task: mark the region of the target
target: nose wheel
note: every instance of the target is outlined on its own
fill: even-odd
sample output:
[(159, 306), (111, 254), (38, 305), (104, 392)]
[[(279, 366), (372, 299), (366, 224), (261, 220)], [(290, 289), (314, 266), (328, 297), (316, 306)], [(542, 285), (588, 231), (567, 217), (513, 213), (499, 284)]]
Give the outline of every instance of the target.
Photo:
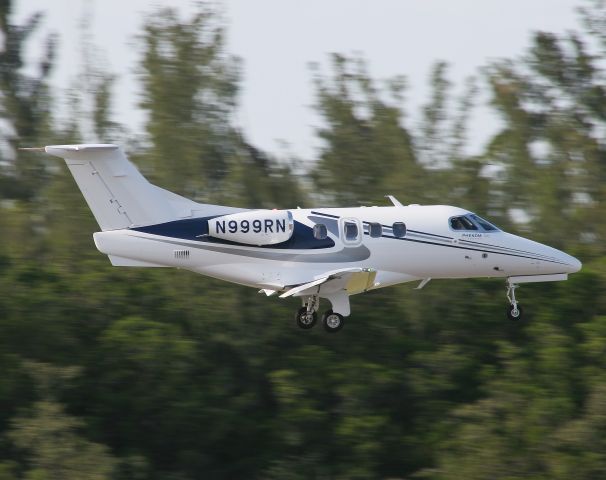
[(521, 306), (517, 301), (515, 295), (515, 289), (518, 288), (518, 285), (507, 282), (507, 297), (510, 303), (510, 305), (507, 310), (507, 316), (510, 320), (514, 321), (518, 321), (522, 318), (523, 310)]

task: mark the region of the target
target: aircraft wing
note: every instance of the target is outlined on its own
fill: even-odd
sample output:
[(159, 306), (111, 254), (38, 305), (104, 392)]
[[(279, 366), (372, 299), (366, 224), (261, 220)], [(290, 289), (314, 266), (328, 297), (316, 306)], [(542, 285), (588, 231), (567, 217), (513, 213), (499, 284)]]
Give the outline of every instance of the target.
[(373, 287), (376, 274), (376, 270), (365, 268), (350, 268), (327, 273), (326, 275), (309, 282), (291, 288), (280, 296), (280, 298), (286, 298), (292, 296), (301, 296), (320, 293), (320, 290), (329, 293), (329, 292), (346, 291), (348, 295), (351, 295), (363, 292)]

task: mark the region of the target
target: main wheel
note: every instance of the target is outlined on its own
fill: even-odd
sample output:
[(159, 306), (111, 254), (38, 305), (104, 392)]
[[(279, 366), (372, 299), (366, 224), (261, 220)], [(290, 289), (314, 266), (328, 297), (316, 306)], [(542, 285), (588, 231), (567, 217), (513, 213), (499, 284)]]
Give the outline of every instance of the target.
[(507, 310), (507, 315), (509, 319), (513, 321), (517, 321), (521, 319), (523, 315), (523, 310), (520, 304), (518, 303), (516, 308), (512, 305), (509, 306)]
[(344, 324), (344, 317), (338, 313), (333, 312), (332, 310), (327, 310), (323, 316), (323, 321), (324, 327), (327, 332), (332, 333), (336, 332), (342, 329)]
[(296, 321), (298, 326), (303, 329), (310, 329), (315, 326), (317, 320), (317, 316), (315, 312), (308, 312), (306, 307), (302, 307), (297, 311), (296, 316)]

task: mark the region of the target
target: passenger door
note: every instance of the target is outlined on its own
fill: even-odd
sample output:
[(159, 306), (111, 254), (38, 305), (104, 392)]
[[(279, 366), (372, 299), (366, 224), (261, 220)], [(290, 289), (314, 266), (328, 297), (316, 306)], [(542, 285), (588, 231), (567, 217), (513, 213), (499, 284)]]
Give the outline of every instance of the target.
[(340, 221), (340, 233), (341, 239), (344, 245), (350, 247), (359, 245), (361, 243), (363, 234), (362, 226), (360, 220), (353, 218), (342, 218)]

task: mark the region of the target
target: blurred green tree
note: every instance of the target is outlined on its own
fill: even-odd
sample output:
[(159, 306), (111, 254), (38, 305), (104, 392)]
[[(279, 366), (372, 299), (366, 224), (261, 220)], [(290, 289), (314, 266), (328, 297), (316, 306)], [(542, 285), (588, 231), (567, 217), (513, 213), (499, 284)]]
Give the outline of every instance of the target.
[(3, 38), (3, 48), (0, 52), (0, 114), (6, 123), (3, 127), (2, 172), (0, 179), (0, 198), (21, 199), (30, 199), (36, 195), (39, 187), (47, 178), (47, 173), (40, 160), (28, 153), (18, 152), (16, 147), (29, 146), (38, 146), (41, 140), (48, 138), (50, 123), (51, 101), (47, 81), (53, 65), (56, 48), (56, 39), (53, 35), (46, 39), (41, 58), (38, 63), (35, 73), (25, 73), (25, 61), (24, 56), (27, 43), (37, 30), (43, 18), (41, 12), (31, 16), (24, 25), (11, 24), (12, 1), (7, 0), (0, 3), (0, 28)]
[(26, 362), (26, 369), (34, 378), (41, 397), (27, 411), (12, 420), (12, 426), (7, 435), (17, 448), (25, 453), (23, 478), (29, 480), (90, 479), (99, 480), (112, 478), (115, 461), (105, 446), (87, 440), (79, 432), (84, 425), (82, 421), (67, 414), (63, 406), (54, 397), (58, 385), (70, 380), (77, 373), (77, 369), (66, 367), (59, 367), (33, 362)]
[(495, 137), (488, 148), (484, 158), (501, 166), (502, 170), (490, 186), (495, 198), (500, 200), (500, 205), (491, 205), (492, 209), (500, 210), (499, 216), (504, 219), (508, 216), (514, 220), (514, 228), (533, 231), (539, 241), (549, 241), (556, 247), (573, 249), (593, 255), (603, 253), (604, 223), (595, 220), (604, 205), (605, 149), (597, 134), (606, 125), (603, 107), (606, 89), (603, 73), (598, 57), (589, 53), (588, 39), (584, 41), (577, 33), (565, 38), (542, 32), (536, 34), (529, 52), (520, 63), (502, 62), (487, 69), (493, 95), (493, 104), (501, 115), (505, 127)]
[(219, 19), (209, 7), (202, 6), (190, 21), (181, 21), (175, 9), (167, 8), (153, 14), (146, 22), (141, 39), (143, 47), (143, 57), (140, 68), (140, 75), (144, 90), (144, 96), (140, 106), (148, 112), (147, 129), (152, 147), (147, 155), (152, 163), (154, 175), (168, 188), (192, 197), (208, 199), (219, 188), (217, 184), (226, 174), (228, 167), (228, 158), (233, 155), (234, 147), (231, 122), (231, 114), (235, 106), (240, 73), (238, 60), (226, 54), (223, 28)]
[(422, 176), (410, 133), (403, 125), (403, 112), (400, 106), (405, 85), (403, 78), (395, 78), (388, 81), (387, 92), (380, 90), (369, 75), (365, 62), (359, 58), (350, 58), (336, 54), (332, 57), (333, 77), (326, 78), (318, 74), (315, 79), (317, 94), (316, 108), (324, 120), (325, 126), (318, 130), (318, 135), (324, 143), (314, 173), (314, 178), (319, 190), (317, 196), (319, 200), (331, 205), (348, 206), (383, 203), (385, 194), (402, 194), (407, 198), (415, 198), (415, 194), (423, 189), (420, 183)]
[(14, 254), (21, 251), (21, 247), (28, 244), (33, 235), (42, 227), (30, 208), (30, 203), (41, 201), (40, 189), (48, 180), (51, 173), (39, 156), (30, 152), (17, 151), (17, 147), (38, 146), (50, 137), (51, 123), (51, 98), (48, 86), (48, 79), (53, 65), (56, 48), (56, 38), (51, 35), (45, 39), (40, 59), (35, 66), (25, 64), (25, 49), (39, 27), (43, 17), (41, 13), (34, 14), (22, 25), (12, 24), (13, 1), (7, 0), (0, 3), (0, 31), (3, 38), (3, 47), (0, 53), (0, 117), (4, 120), (0, 132), (0, 216), (0, 230), (4, 233), (0, 238), (0, 247), (2, 251)]
[[(604, 475), (604, 409), (606, 313), (604, 246), (604, 96), (603, 50), (595, 54), (591, 38), (603, 42), (604, 5), (597, 2), (583, 13), (590, 34), (537, 34), (524, 57), (489, 65), (485, 75), (502, 126), (480, 155), (467, 154), (467, 124), (480, 85), (471, 79), (460, 97), (454, 97), (446, 63), (438, 62), (430, 73), (430, 96), (415, 126), (404, 105), (404, 79), (374, 80), (360, 57), (333, 56), (330, 75), (316, 74), (317, 108), (324, 120), (320, 157), (304, 172), (305, 186), (290, 165), (259, 150), (233, 124), (240, 75), (239, 62), (226, 53), (221, 18), (206, 4), (188, 21), (163, 8), (148, 18), (140, 39), (143, 106), (148, 113), (147, 138), (128, 145), (131, 156), (154, 181), (205, 201), (266, 208), (289, 207), (308, 202), (332, 204), (383, 203), (386, 192), (412, 202), (451, 203), (490, 214), (499, 224), (577, 253), (586, 265), (567, 282), (534, 286), (524, 290), (524, 303), (533, 304), (533, 321), (516, 325), (503, 323), (501, 283), (479, 279), (466, 282), (436, 281), (417, 293), (407, 285), (354, 298), (355, 316), (338, 336), (296, 330), (291, 319), (296, 301), (281, 303), (257, 295), (254, 291), (182, 271), (163, 269), (115, 269), (93, 249), (90, 234), (97, 226), (64, 168), (58, 173), (46, 168), (21, 174), (9, 153), (5, 160), (0, 213), (0, 478), (54, 478), (67, 467), (79, 478), (155, 479), (232, 478), (599, 478)], [(5, 2), (3, 30), (13, 36), (13, 58), (2, 52), (7, 100), (3, 108), (10, 122), (23, 126), (19, 138), (38, 143), (50, 129), (65, 142), (85, 140), (84, 133), (108, 142), (117, 133), (111, 117), (111, 76), (102, 64), (86, 100), (91, 108), (85, 111), (75, 102), (72, 122), (59, 130), (47, 107), (51, 97), (27, 98), (24, 83), (45, 85), (46, 76), (25, 77), (16, 56), (35, 21), (22, 28), (10, 25), (10, 2)], [(39, 362), (23, 366), (22, 357)]]
[(249, 143), (233, 124), (232, 119), (237, 103), (240, 75), (240, 61), (225, 52), (224, 30), (219, 16), (208, 6), (200, 5), (199, 10), (190, 20), (180, 20), (175, 9), (167, 8), (147, 19), (142, 37), (143, 57), (139, 71), (145, 93), (140, 106), (149, 113), (146, 128), (151, 145), (145, 154), (134, 158), (151, 167), (152, 177), (166, 187), (203, 202), (228, 202), (259, 207), (283, 207), (300, 203), (304, 198), (289, 167), (272, 159)]

